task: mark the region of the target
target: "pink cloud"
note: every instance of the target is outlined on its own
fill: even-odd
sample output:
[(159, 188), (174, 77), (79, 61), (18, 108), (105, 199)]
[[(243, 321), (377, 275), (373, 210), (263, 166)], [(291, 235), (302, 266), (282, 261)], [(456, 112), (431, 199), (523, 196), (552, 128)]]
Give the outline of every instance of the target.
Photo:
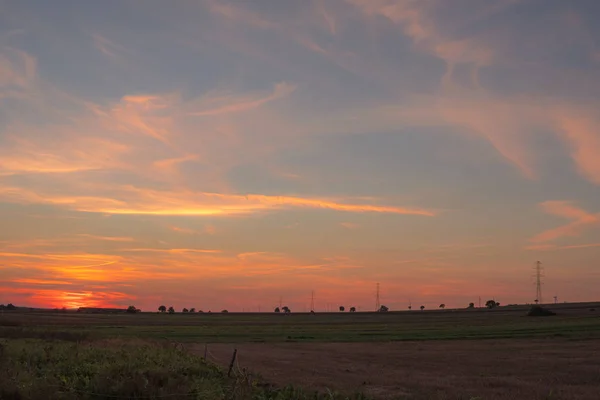
[[(592, 214), (576, 207), (571, 202), (561, 201), (548, 201), (540, 204), (541, 208), (547, 213), (561, 217), (573, 220), (571, 223), (545, 231), (531, 238), (530, 242), (537, 244), (556, 240), (565, 237), (576, 237), (593, 227), (600, 224), (600, 214)], [(531, 249), (537, 249), (535, 247)]]

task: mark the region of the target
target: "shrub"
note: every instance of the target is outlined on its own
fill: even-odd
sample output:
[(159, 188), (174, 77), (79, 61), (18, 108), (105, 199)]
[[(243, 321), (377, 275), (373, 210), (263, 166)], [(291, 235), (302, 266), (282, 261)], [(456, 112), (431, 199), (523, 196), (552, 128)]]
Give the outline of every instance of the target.
[(553, 316), (557, 314), (553, 312), (538, 305), (533, 305), (530, 309), (527, 314), (527, 316)]

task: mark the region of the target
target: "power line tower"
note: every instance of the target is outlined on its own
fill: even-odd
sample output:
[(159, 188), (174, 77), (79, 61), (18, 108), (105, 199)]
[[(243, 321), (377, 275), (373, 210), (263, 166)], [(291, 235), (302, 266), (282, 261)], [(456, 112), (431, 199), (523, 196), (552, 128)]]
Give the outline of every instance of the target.
[(536, 302), (537, 304), (541, 304), (543, 303), (542, 294), (542, 287), (543, 269), (541, 261), (537, 261), (535, 266), (536, 280)]
[(376, 285), (376, 311), (379, 311), (380, 307), (380, 285), (378, 282)]
[(314, 289), (311, 293), (311, 302), (310, 311), (313, 312), (315, 307), (314, 302), (315, 298), (315, 294)]

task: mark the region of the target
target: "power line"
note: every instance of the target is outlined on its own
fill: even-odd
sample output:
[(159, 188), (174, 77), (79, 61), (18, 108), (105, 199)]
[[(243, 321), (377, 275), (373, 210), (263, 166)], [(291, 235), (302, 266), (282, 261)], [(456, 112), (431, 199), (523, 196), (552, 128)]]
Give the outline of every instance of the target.
[(535, 266), (536, 276), (536, 302), (537, 304), (541, 304), (543, 303), (542, 294), (542, 285), (543, 269), (541, 261), (537, 261)]

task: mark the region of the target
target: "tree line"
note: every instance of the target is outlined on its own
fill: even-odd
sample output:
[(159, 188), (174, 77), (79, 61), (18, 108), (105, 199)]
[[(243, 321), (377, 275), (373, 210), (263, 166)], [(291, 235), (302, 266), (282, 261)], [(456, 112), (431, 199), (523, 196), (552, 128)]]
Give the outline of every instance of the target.
[[(177, 313), (173, 306), (167, 308), (164, 304), (158, 307), (158, 312), (172, 314)], [(288, 314), (292, 312), (288, 306), (274, 308), (274, 313), (279, 313)], [(485, 308), (491, 309), (500, 306), (500, 303), (493, 300), (488, 300), (485, 304)], [(205, 313), (201, 310), (196, 311), (196, 308), (192, 307), (193, 308), (183, 308), (180, 313)], [(141, 311), (134, 306), (129, 306), (127, 310), (128, 313), (134, 313)], [(385, 305), (381, 305), (377, 312), (388, 312), (389, 308)], [(466, 309), (475, 309), (475, 305), (472, 301)], [(344, 306), (339, 306), (339, 312), (346, 312), (346, 307)], [(356, 307), (351, 307), (347, 310), (351, 313), (356, 312)], [(445, 309), (446, 305), (443, 303), (439, 305), (439, 309)], [(425, 310), (425, 306), (421, 305), (419, 310), (424, 311)], [(224, 309), (220, 313), (228, 313), (228, 310)], [(412, 304), (407, 307), (410, 311), (412, 308)], [(311, 309), (310, 313), (315, 313), (315, 311)]]

